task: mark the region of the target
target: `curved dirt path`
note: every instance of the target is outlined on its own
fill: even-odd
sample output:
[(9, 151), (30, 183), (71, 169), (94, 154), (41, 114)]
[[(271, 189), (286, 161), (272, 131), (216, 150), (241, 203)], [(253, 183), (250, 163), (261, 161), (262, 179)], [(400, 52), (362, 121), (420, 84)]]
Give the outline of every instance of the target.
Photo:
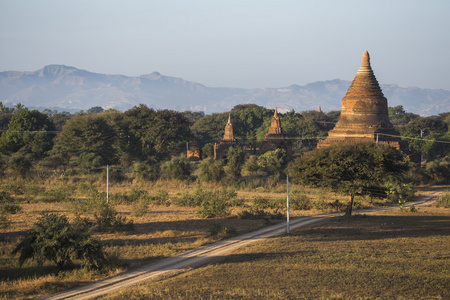
[[(162, 276), (175, 275), (206, 263), (219, 256), (238, 248), (260, 240), (286, 233), (286, 223), (276, 224), (258, 230), (211, 244), (182, 254), (174, 257), (167, 258), (155, 263), (150, 264), (128, 272), (81, 287), (59, 293), (42, 298), (43, 299), (89, 299), (111, 293), (123, 288), (148, 280), (156, 280)], [(333, 216), (342, 215), (342, 213), (334, 213), (304, 217), (291, 218), (290, 225), (291, 230), (312, 224)], [(437, 190), (431, 194), (423, 197), (419, 200), (405, 204), (405, 209), (411, 205), (420, 206), (428, 204), (437, 200), (437, 196), (443, 190)], [(368, 213), (378, 211), (399, 209), (398, 205), (394, 206), (371, 209), (355, 210), (354, 213)]]

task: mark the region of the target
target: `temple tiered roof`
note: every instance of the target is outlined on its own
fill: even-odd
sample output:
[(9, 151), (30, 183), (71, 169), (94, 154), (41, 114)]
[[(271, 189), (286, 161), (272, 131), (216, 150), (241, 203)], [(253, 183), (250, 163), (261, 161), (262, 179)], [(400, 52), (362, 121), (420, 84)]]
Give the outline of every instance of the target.
[(384, 96), (371, 67), (369, 53), (365, 51), (362, 59), (362, 63), (352, 83), (342, 101), (340, 118), (333, 130), (330, 131), (326, 140), (319, 141), (318, 148), (329, 146), (335, 144), (366, 140), (371, 141), (376, 141), (389, 144), (395, 147), (404, 149), (404, 144), (398, 136), (399, 134), (394, 128), (389, 120), (387, 99)]
[(214, 159), (223, 159), (227, 157), (228, 149), (231, 147), (237, 147), (238, 145), (236, 140), (234, 136), (233, 127), (231, 121), (231, 114), (229, 114), (228, 122), (227, 123), (225, 127), (225, 131), (223, 139), (217, 144), (216, 142), (214, 145)]
[(270, 150), (278, 149), (284, 149), (288, 155), (292, 156), (292, 145), (290, 141), (286, 139), (282, 131), (280, 119), (278, 115), (277, 108), (275, 108), (274, 116), (273, 116), (271, 121), (271, 125), (268, 132), (265, 136), (265, 138), (260, 144), (259, 149), (259, 153), (263, 153)]

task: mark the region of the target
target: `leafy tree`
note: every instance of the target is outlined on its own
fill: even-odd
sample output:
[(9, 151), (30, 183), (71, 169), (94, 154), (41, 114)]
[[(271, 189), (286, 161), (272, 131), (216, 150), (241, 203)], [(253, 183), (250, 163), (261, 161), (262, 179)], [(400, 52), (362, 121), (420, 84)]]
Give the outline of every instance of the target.
[(398, 106), (388, 108), (389, 118), (389, 119), (394, 126), (394, 127), (399, 128), (400, 128), (416, 118), (420, 117), (419, 116), (411, 113), (406, 113), (402, 105), (396, 105)]
[[(196, 133), (199, 140), (200, 144), (204, 145), (209, 143), (213, 144), (220, 141), (223, 137), (225, 125), (227, 124), (228, 114), (226, 113), (212, 113), (214, 114), (204, 116), (198, 120), (191, 126), (191, 130)], [(236, 130), (233, 131), (237, 132)]]
[[(255, 144), (258, 139), (262, 139), (267, 132), (270, 125), (270, 121), (273, 115), (274, 111), (252, 104), (236, 105), (231, 111), (231, 115), (234, 132), (240, 142)], [(216, 113), (209, 115), (207, 115), (197, 120), (191, 128), (191, 130), (196, 132), (201, 144), (204, 144), (218, 142), (222, 139), (224, 132), (224, 128), (227, 122), (229, 113)]]
[(334, 126), (337, 121), (339, 116), (339, 112), (332, 111), (327, 114), (317, 111), (305, 111), (301, 113), (303, 118), (298, 122), (297, 127), (297, 134), (300, 138), (301, 142), (300, 148), (304, 148), (306, 150), (310, 150), (316, 147), (318, 141), (325, 138), (328, 134), (328, 133)]
[(233, 120), (233, 127), (236, 135), (241, 137), (241, 140), (245, 139), (247, 143), (255, 144), (259, 140), (264, 139), (265, 134), (267, 133), (270, 126), (270, 122), (274, 114), (274, 110), (258, 106), (250, 105), (251, 106), (244, 109), (237, 110), (235, 106), (235, 108), (231, 111), (235, 111), (232, 116)]
[(78, 115), (69, 120), (63, 129), (58, 138), (57, 144), (55, 149), (67, 156), (72, 155), (78, 157), (78, 162), (88, 168), (90, 163), (95, 163), (95, 166), (99, 166), (114, 163), (117, 159), (116, 153), (113, 146), (115, 141), (115, 133), (113, 129), (100, 114), (96, 115), (91, 114), (87, 115)]
[(137, 178), (143, 180), (155, 181), (160, 178), (160, 164), (156, 159), (152, 159), (145, 162), (135, 162), (133, 165), (132, 170), (132, 175)]
[(202, 192), (202, 190), (197, 190), (195, 193), (196, 195), (201, 194), (203, 199), (200, 205), (200, 208), (196, 211), (196, 215), (203, 218), (215, 218), (228, 216), (230, 213), (230, 201), (235, 195), (234, 191), (230, 192), (224, 189), (220, 191), (212, 192)]
[(215, 182), (217, 182), (221, 180), (225, 174), (223, 165), (222, 160), (217, 160), (217, 161), (211, 158), (206, 158), (208, 159), (203, 160), (200, 166), (198, 177), (201, 182), (217, 181)]
[(345, 193), (349, 195), (349, 202), (346, 214), (351, 216), (354, 196), (359, 193), (380, 192), (383, 188), (384, 183), (388, 181), (400, 180), (402, 175), (408, 168), (408, 164), (404, 155), (402, 152), (391, 147), (372, 143), (353, 143), (342, 146), (338, 145), (325, 148), (317, 149), (307, 153), (293, 163), (290, 167), (289, 172), (294, 181), (303, 184), (316, 187), (324, 187)]
[(286, 168), (289, 161), (289, 157), (284, 149), (276, 149), (267, 152), (259, 156), (257, 160), (258, 168), (270, 175), (276, 175), (281, 179), (284, 175), (284, 171)]
[(103, 108), (99, 106), (94, 106), (96, 107), (92, 107), (89, 109), (87, 111), (88, 114), (95, 114), (103, 112), (104, 110)]
[(52, 148), (53, 142), (55, 127), (47, 115), (43, 114), (36, 110), (31, 111), (26, 108), (22, 108), (14, 113), (8, 125), (8, 129), (0, 138), (0, 152), (12, 154), (20, 150), (24, 153), (28, 153), (34, 158), (42, 158), (46, 152)]
[(434, 141), (443, 141), (450, 142), (450, 132), (448, 124), (438, 117), (434, 116), (430, 117), (419, 117), (408, 123), (402, 130), (402, 135), (413, 138), (408, 140), (409, 148), (412, 152), (420, 153), (430, 159), (435, 159), (447, 155), (450, 150), (450, 143), (440, 143)]
[(13, 253), (20, 253), (19, 260), (20, 266), (29, 259), (34, 259), (40, 264), (46, 261), (51, 261), (56, 264), (59, 268), (70, 265), (77, 260), (81, 260), (82, 264), (91, 267), (100, 267), (105, 259), (101, 243), (90, 236), (87, 222), (79, 222), (75, 225), (71, 225), (65, 216), (61, 216), (51, 213), (52, 214), (45, 213), (25, 236), (13, 251)]
[(239, 178), (241, 175), (241, 171), (244, 164), (245, 163), (246, 153), (241, 149), (230, 147), (227, 153), (227, 158), (228, 162), (227, 163), (227, 174), (233, 178)]
[(50, 118), (54, 124), (56, 129), (56, 131), (62, 131), (63, 126), (67, 123), (67, 121), (73, 117), (73, 115), (69, 114), (57, 113), (53, 113)]
[(5, 173), (5, 171), (7, 167), (7, 157), (1, 153), (0, 154), (0, 177), (2, 177)]
[(14, 106), (13, 112), (15, 113), (20, 111), (26, 108), (25, 107), (25, 106), (20, 103), (18, 103), (15, 105)]
[(138, 107), (135, 107), (125, 112), (124, 122), (126, 122), (129, 138), (128, 143), (133, 151), (131, 155), (145, 161), (151, 157), (156, 157), (161, 160), (181, 153), (184, 149), (184, 142), (192, 139), (192, 134), (189, 128), (189, 122), (182, 114), (171, 110), (165, 110), (155, 111), (142, 104)]
[[(6, 131), (8, 127), (8, 125), (13, 115), (12, 113), (1, 113), (0, 116), (0, 130), (2, 130)], [(0, 131), (0, 136), (4, 133)]]
[(202, 150), (203, 154), (207, 156), (208, 157), (212, 157), (210, 158), (214, 157), (214, 143), (209, 143), (205, 144), (202, 148)]
[(304, 117), (299, 113), (297, 113), (293, 110), (292, 110), (281, 115), (281, 121), (283, 133), (287, 136), (291, 137), (295, 137), (299, 135), (298, 129), (298, 125)]
[(198, 120), (205, 116), (205, 113), (202, 111), (185, 111), (180, 113), (189, 121), (190, 126), (191, 126)]
[(0, 100), (0, 114), (12, 113), (13, 111), (13, 109), (11, 108), (9, 108), (3, 105), (3, 104)]
[(18, 176), (22, 178), (25, 178), (28, 174), (32, 167), (32, 162), (30, 158), (30, 155), (26, 153), (23, 151), (17, 151), (9, 157), (8, 164), (9, 169)]
[(103, 205), (98, 208), (98, 211), (94, 213), (95, 224), (93, 224), (93, 229), (97, 231), (104, 232), (113, 232), (130, 231), (134, 231), (134, 224), (133, 220), (127, 221), (126, 217), (120, 216), (116, 210), (112, 207), (107, 205)]
[(243, 166), (243, 169), (253, 175), (254, 174), (259, 170), (258, 161), (258, 157), (255, 155), (251, 155), (246, 161)]
[(181, 179), (179, 180), (187, 179), (190, 177), (192, 169), (190, 164), (186, 157), (183, 155), (177, 157), (173, 157), (170, 161), (167, 162), (162, 165), (162, 173), (165, 178), (170, 179)]

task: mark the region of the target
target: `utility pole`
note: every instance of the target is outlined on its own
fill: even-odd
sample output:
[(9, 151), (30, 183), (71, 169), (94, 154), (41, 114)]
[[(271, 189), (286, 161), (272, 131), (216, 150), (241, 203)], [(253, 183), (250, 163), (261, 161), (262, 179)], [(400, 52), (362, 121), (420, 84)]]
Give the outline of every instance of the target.
[(290, 223), (289, 206), (289, 177), (287, 174), (287, 226), (286, 231), (287, 229), (287, 234), (290, 234)]
[(107, 192), (106, 190), (107, 196), (107, 208), (109, 204), (109, 165), (107, 165)]

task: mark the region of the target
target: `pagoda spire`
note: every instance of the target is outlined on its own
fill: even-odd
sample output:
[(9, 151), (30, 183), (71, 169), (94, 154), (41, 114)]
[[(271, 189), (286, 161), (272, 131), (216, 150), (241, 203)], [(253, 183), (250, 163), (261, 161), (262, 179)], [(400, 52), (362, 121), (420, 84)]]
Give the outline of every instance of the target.
[(328, 133), (328, 137), (324, 140), (319, 142), (318, 148), (338, 143), (342, 143), (351, 141), (372, 140), (379, 138), (388, 139), (387, 137), (398, 134), (389, 120), (387, 100), (383, 94), (378, 82), (373, 72), (370, 62), (370, 56), (367, 50), (363, 55), (361, 65), (355, 76), (353, 81), (342, 100), (340, 117), (334, 128)]
[(277, 106), (275, 109), (274, 115), (271, 121), (271, 125), (269, 129), (269, 131), (266, 135), (266, 138), (273, 135), (282, 135), (281, 122), (277, 112)]
[(234, 136), (233, 127), (231, 121), (231, 115), (229, 112), (229, 117), (227, 123), (225, 127), (225, 131), (223, 139), (225, 141), (233, 141), (235, 140)]

